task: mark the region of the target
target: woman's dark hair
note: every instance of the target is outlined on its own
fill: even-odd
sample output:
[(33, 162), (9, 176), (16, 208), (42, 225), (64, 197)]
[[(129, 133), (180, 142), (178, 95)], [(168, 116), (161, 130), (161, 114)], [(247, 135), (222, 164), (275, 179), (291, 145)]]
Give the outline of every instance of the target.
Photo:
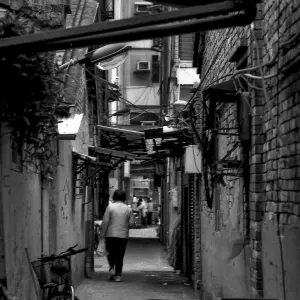
[(122, 190), (115, 190), (113, 194), (113, 197), (112, 197), (114, 201), (120, 201), (125, 202), (126, 200), (126, 193)]

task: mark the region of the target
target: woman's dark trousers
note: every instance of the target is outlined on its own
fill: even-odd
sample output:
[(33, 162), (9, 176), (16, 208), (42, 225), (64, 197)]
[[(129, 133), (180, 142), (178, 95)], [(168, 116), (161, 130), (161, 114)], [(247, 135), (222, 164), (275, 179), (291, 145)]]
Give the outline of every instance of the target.
[(127, 238), (107, 237), (106, 238), (106, 248), (108, 253), (107, 257), (110, 267), (110, 269), (114, 269), (115, 271), (115, 276), (121, 276), (122, 274), (123, 265), (123, 261), (125, 253), (128, 240)]

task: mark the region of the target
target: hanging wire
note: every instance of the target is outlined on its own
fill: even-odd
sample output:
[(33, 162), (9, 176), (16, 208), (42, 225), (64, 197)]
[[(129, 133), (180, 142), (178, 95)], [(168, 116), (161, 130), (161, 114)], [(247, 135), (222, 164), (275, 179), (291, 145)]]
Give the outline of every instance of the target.
[(261, 76), (257, 76), (247, 73), (242, 73), (243, 75), (253, 79), (263, 80), (264, 82), (264, 80), (272, 78), (278, 76), (278, 74), (276, 74), (264, 75), (262, 68), (261, 66), (260, 69), (260, 73), (262, 74)]
[[(263, 89), (263, 88), (255, 86), (255, 85), (249, 82), (248, 78), (243, 75), (239, 75), (242, 77), (249, 87), (255, 90), (257, 90), (262, 91)], [(239, 78), (238, 76), (237, 78)]]
[[(127, 103), (131, 106), (133, 106), (137, 108), (146, 113), (154, 114), (158, 116), (162, 119), (163, 119), (164, 115), (159, 114), (151, 111), (146, 110), (136, 105), (130, 101), (121, 96), (119, 96), (119, 99), (122, 100)], [(95, 75), (90, 71), (86, 68), (87, 73), (88, 73), (96, 80), (100, 82), (103, 82), (97, 77), (99, 76)]]

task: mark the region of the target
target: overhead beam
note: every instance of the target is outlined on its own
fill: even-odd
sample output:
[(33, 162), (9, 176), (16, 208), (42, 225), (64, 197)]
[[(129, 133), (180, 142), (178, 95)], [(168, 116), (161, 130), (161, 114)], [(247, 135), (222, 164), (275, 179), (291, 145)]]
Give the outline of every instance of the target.
[(162, 4), (168, 6), (183, 7), (192, 6), (196, 6), (200, 4), (206, 4), (211, 3), (222, 2), (225, 0), (184, 0), (186, 1), (178, 0), (157, 0), (159, 1), (154, 1), (156, 5), (157, 4)]
[[(226, 1), (214, 4), (201, 5), (182, 9), (175, 11), (119, 20), (112, 22), (94, 24), (80, 27), (47, 31), (41, 33), (8, 38), (0, 40), (0, 54), (9, 53), (16, 53), (33, 52), (38, 52), (91, 46), (97, 44), (109, 44), (119, 42), (125, 42), (186, 33), (195, 31), (196, 32), (236, 26), (243, 26), (249, 24), (254, 20), (256, 12), (256, 5), (254, 0), (242, 1)], [(229, 14), (234, 12), (237, 14)]]
[(102, 125), (97, 125), (97, 127), (101, 129), (106, 130), (117, 132), (125, 133), (135, 135), (144, 136), (144, 132), (135, 131), (123, 129), (115, 127), (104, 126)]

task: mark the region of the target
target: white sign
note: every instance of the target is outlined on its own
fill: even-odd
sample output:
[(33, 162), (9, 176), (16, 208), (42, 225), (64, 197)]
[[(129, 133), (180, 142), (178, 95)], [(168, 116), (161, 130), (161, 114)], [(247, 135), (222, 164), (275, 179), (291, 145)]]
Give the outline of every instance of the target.
[(131, 180), (131, 184), (133, 188), (150, 188), (150, 180), (146, 180), (142, 179), (140, 180), (136, 179), (138, 180)]
[(130, 161), (125, 161), (124, 166), (124, 177), (125, 177), (129, 178), (130, 176)]

